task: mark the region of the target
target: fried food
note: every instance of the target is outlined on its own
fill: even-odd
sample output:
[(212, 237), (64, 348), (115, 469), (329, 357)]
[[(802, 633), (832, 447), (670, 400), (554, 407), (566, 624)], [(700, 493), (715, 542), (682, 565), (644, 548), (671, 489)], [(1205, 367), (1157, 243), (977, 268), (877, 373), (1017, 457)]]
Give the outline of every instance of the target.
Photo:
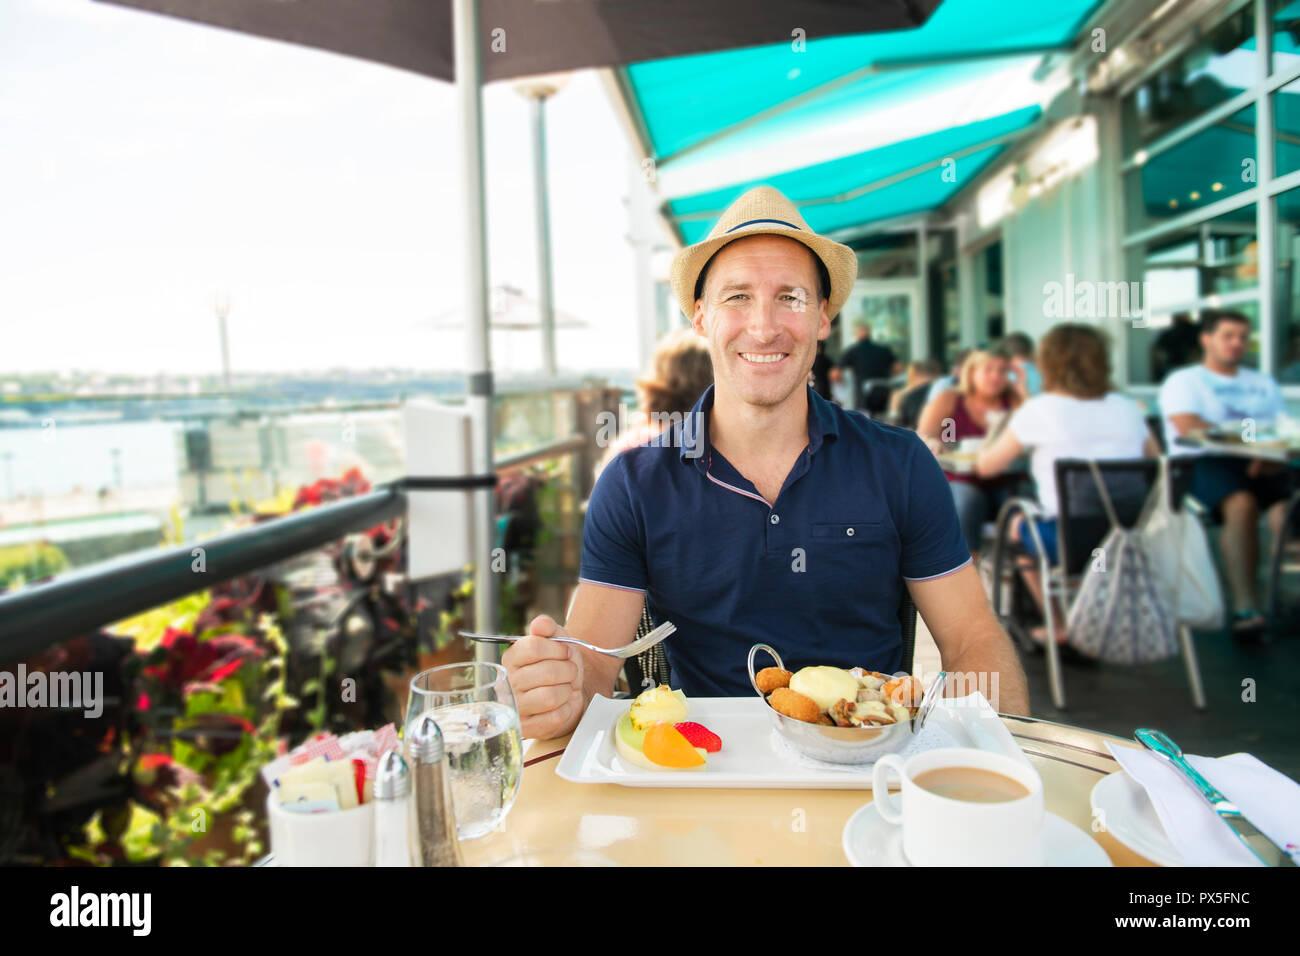
[(905, 676), (898, 678), (892, 679), (885, 683), (882, 688), (885, 698), (892, 703), (909, 708), (919, 706), (924, 693), (924, 689), (920, 681), (912, 676)]
[(815, 701), (787, 687), (778, 687), (768, 698), (769, 703), (777, 712), (803, 722), (818, 723), (820, 717), (824, 716), (820, 708)]
[(836, 726), (847, 727), (854, 725), (853, 717), (856, 709), (856, 702), (852, 702), (846, 699), (841, 699), (829, 710), (829, 715)]
[(896, 717), (890, 712), (885, 703), (876, 701), (857, 703), (853, 715), (855, 726), (869, 726), (891, 724), (896, 722)]
[(834, 726), (834, 721), (825, 714), (824, 713), (819, 715), (818, 719), (815, 723), (822, 725)]
[(762, 694), (767, 695), (779, 688), (788, 687), (793, 676), (792, 672), (775, 667), (770, 667), (760, 670), (755, 676), (755, 683)]

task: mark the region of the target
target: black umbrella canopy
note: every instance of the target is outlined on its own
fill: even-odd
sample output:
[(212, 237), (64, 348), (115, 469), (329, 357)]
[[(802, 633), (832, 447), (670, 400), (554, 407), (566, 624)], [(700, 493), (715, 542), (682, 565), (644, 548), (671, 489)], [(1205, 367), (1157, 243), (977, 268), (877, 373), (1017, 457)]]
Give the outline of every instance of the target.
[[(488, 81), (573, 69), (613, 66), (698, 53), (791, 41), (797, 28), (807, 40), (830, 36), (908, 29), (923, 25), (942, 0), (585, 0), (481, 0), (480, 13), (484, 47), (483, 78)], [(449, 81), (455, 79), (450, 0), (98, 0), (361, 58)]]

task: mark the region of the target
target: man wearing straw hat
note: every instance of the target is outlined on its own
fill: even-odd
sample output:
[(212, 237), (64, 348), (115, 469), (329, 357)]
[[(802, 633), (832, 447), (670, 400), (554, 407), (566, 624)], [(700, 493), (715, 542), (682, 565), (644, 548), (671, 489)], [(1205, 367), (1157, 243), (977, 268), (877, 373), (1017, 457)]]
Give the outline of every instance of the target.
[(674, 683), (689, 696), (751, 695), (745, 661), (751, 644), (768, 643), (780, 650), (789, 669), (822, 664), (895, 672), (902, 661), (897, 609), (906, 586), (939, 648), (945, 671), (987, 675), (1004, 713), (1028, 713), (1026, 682), (1012, 646), (992, 613), (960, 530), (945, 477), (917, 435), (844, 410), (817, 395), (806, 382), (818, 346), (850, 293), (858, 269), (852, 249), (813, 233), (789, 199), (770, 186), (748, 190), (725, 211), (707, 238), (677, 253), (670, 273), (679, 304), (710, 350), (715, 380), (682, 423), (644, 446), (624, 450), (605, 469), (592, 493), (585, 522), (580, 579), (564, 627), (541, 615), (504, 655), (525, 735), (545, 740), (572, 732), (594, 694), (611, 695), (622, 662), (549, 639), (566, 634), (608, 648), (633, 641), (644, 601), (656, 621), (673, 621), (678, 631), (664, 644)]

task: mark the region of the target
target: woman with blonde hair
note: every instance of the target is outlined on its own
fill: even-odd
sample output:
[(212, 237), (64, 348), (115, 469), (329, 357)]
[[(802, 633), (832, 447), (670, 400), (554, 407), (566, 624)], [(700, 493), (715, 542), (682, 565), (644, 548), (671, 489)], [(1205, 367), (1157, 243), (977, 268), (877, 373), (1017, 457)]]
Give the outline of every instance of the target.
[[(956, 451), (961, 442), (970, 439), (985, 439), (996, 432), (1011, 411), (1019, 406), (1021, 399), (1008, 377), (1009, 363), (1005, 357), (991, 351), (977, 350), (970, 353), (962, 363), (957, 387), (940, 392), (923, 410), (917, 430), (935, 456)], [(967, 547), (974, 556), (978, 552), (984, 521), (992, 520), (1016, 480), (1003, 477), (982, 478), (975, 475), (946, 472)]]
[(636, 382), (639, 411), (627, 428), (613, 442), (594, 470), (597, 477), (614, 457), (624, 449), (646, 444), (676, 420), (681, 421), (713, 381), (712, 365), (705, 340), (687, 326), (664, 335), (657, 344), (650, 371)]

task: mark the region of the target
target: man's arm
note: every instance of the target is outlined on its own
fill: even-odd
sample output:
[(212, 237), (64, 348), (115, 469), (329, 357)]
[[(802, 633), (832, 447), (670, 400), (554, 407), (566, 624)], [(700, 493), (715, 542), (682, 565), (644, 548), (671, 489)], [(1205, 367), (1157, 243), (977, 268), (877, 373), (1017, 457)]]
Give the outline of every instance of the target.
[(1179, 436), (1184, 436), (1195, 431), (1207, 431), (1215, 426), (1196, 413), (1178, 413), (1169, 415), (1169, 419), (1176, 429)]
[[(906, 582), (913, 600), (939, 648), (943, 669), (951, 674), (977, 675), (966, 680), (986, 680), (978, 686), (989, 688), (990, 702), (999, 713), (1029, 716), (1029, 702), (1026, 677), (1012, 643), (998, 623), (988, 603), (978, 571), (972, 563), (949, 575), (931, 580)], [(964, 681), (949, 681), (948, 692), (954, 694)]]
[(550, 639), (567, 635), (602, 647), (620, 647), (634, 640), (644, 601), (644, 593), (580, 581), (571, 603), (566, 625), (562, 626), (546, 615), (535, 617), (528, 629), (529, 636), (511, 645), (502, 657), (515, 696), (524, 738), (553, 739), (573, 732), (594, 695), (611, 695), (623, 661)]

